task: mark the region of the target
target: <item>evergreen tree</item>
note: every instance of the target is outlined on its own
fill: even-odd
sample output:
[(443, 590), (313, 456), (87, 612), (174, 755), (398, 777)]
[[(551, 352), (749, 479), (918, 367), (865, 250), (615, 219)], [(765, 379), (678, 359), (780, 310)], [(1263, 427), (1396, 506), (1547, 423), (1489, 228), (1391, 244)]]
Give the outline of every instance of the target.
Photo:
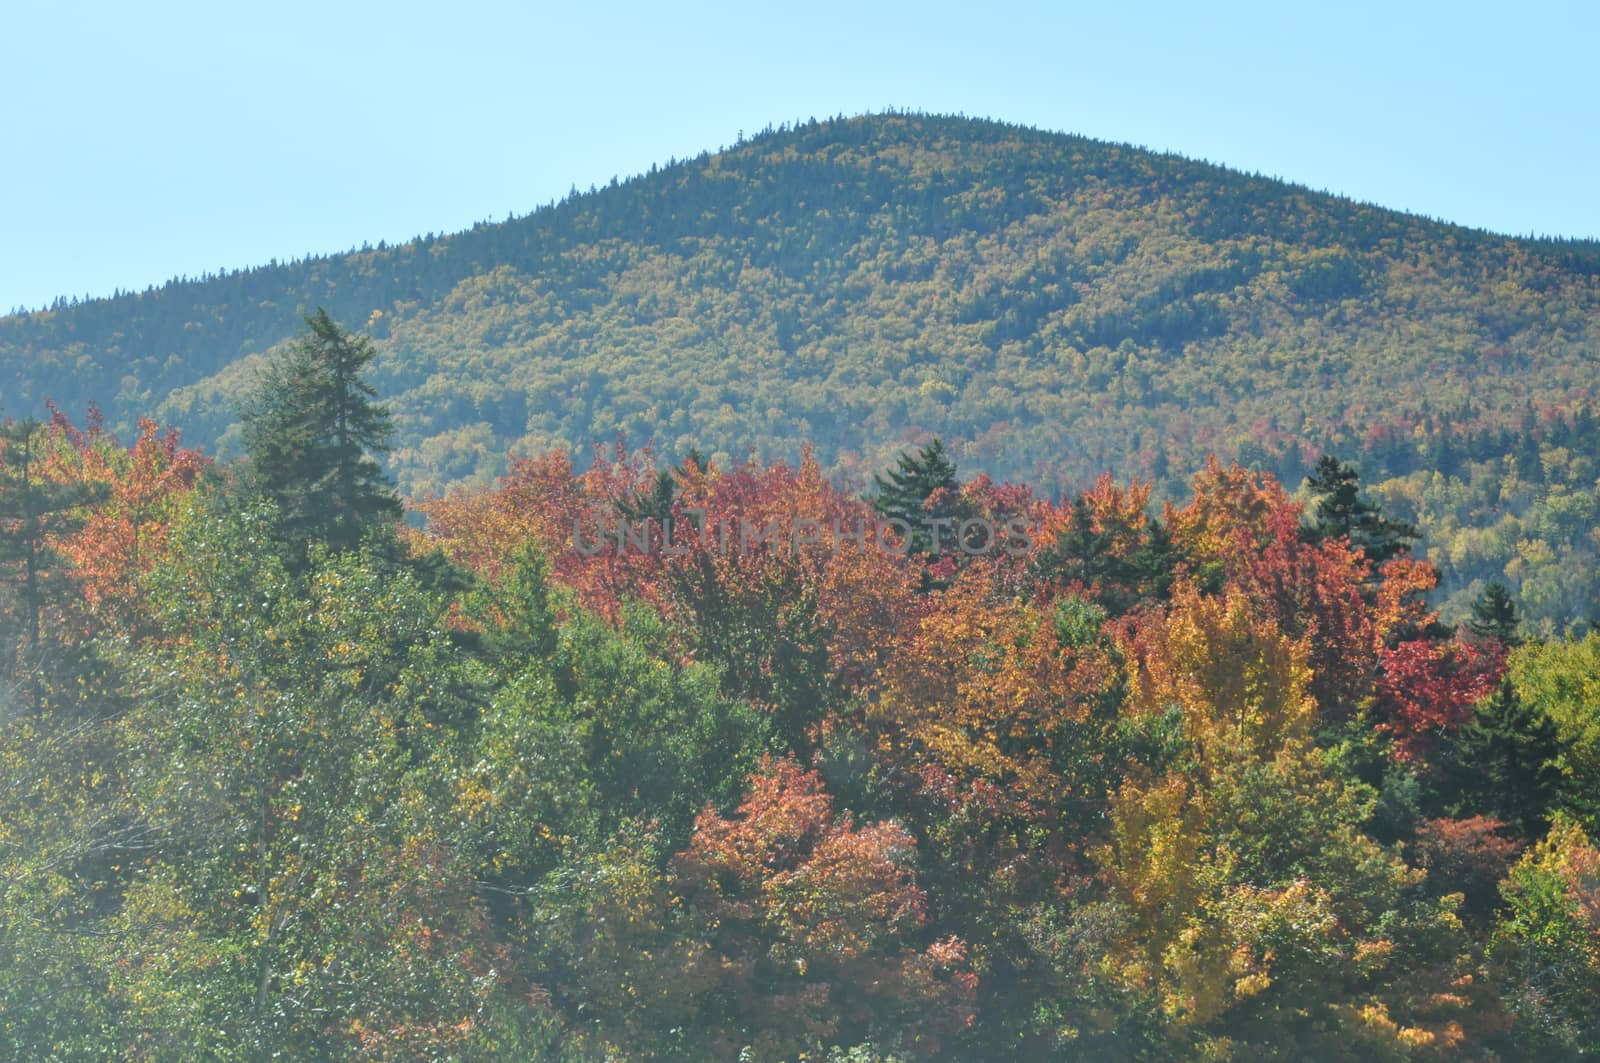
[[(1518, 695), (1508, 673), (1495, 692), (1476, 707), (1472, 720), (1459, 731), (1444, 758), (1447, 786), (1454, 794), (1456, 813), (1495, 815), (1531, 838), (1541, 836), (1549, 824), (1549, 812), (1557, 800), (1563, 779), (1556, 762), (1563, 746), (1555, 722), (1537, 707), (1524, 702)], [(1494, 581), (1474, 604), (1468, 627), (1479, 637), (1497, 640), (1508, 648), (1521, 642), (1516, 633), (1519, 621), (1515, 604), (1502, 582)]]
[(369, 528), (397, 520), (403, 511), (396, 492), (371, 455), (387, 453), (392, 424), (388, 409), (373, 402), (376, 393), (361, 375), (377, 353), (370, 339), (347, 332), (320, 308), (305, 320), (307, 329), (269, 366), (243, 412), (246, 446), (257, 488), (279, 506), (281, 529), (294, 539), (324, 541), (338, 549), (355, 546)]
[(77, 511), (96, 494), (85, 485), (57, 480), (46, 475), (47, 428), (38, 420), (30, 419), (0, 425), (0, 575), (11, 587), (10, 602), (0, 602), (1, 667), (16, 677), (36, 705), (39, 699), (42, 671), (42, 614), (63, 563), (50, 546), (50, 537), (62, 535), (81, 523)]
[(1522, 641), (1517, 634), (1518, 618), (1515, 604), (1505, 584), (1497, 579), (1490, 582), (1483, 593), (1473, 604), (1472, 616), (1467, 625), (1472, 632), (1481, 638), (1493, 639), (1508, 647), (1516, 647)]
[(1313, 496), (1312, 524), (1305, 532), (1305, 539), (1313, 542), (1328, 538), (1347, 537), (1353, 546), (1362, 550), (1374, 564), (1380, 565), (1408, 549), (1419, 536), (1418, 528), (1406, 522), (1392, 520), (1383, 516), (1380, 507), (1362, 496), (1358, 474), (1355, 468), (1331, 455), (1323, 455), (1306, 483)]
[(677, 493), (677, 483), (672, 470), (659, 470), (648, 493), (637, 493), (631, 498), (619, 499), (617, 507), (623, 519), (635, 522), (653, 520), (659, 528), (665, 529), (671, 521)]
[[(911, 530), (911, 548), (914, 553), (932, 552), (934, 521), (958, 520), (965, 514), (960, 505), (960, 485), (956, 478), (956, 465), (947, 457), (943, 441), (937, 438), (914, 455), (902, 454), (895, 469), (889, 471), (887, 477), (873, 476), (878, 493), (873, 503), (876, 510), (884, 519), (903, 521)], [(954, 546), (954, 527), (941, 532), (941, 541)], [(940, 496), (929, 506), (936, 493)]]
[(1048, 548), (1041, 550), (1033, 560), (1034, 569), (1040, 576), (1066, 584), (1077, 582), (1089, 586), (1112, 574), (1109, 570), (1116, 560), (1111, 552), (1112, 541), (1109, 535), (1095, 529), (1092, 512), (1086, 495), (1079, 495), (1072, 504), (1071, 519), (1068, 525)]
[(487, 590), (485, 596), (493, 614), (498, 614), (499, 623), (488, 625), (484, 642), (494, 659), (525, 667), (528, 662), (547, 660), (557, 649), (557, 616), (550, 599), (548, 562), (536, 543), (530, 539), (517, 548), (510, 573), (498, 587)]
[(1180, 558), (1167, 529), (1158, 520), (1148, 518), (1145, 533), (1136, 548), (1125, 557), (1118, 554), (1114, 535), (1096, 529), (1087, 495), (1080, 495), (1073, 501), (1071, 522), (1052, 544), (1038, 551), (1031, 563), (1035, 577), (1064, 586), (1076, 582), (1096, 589), (1095, 600), (1113, 617), (1125, 614), (1141, 602), (1168, 598)]
[(1173, 541), (1170, 531), (1158, 520), (1150, 517), (1145, 538), (1128, 563), (1128, 574), (1135, 586), (1141, 589), (1143, 599), (1168, 600), (1176, 578), (1175, 573), (1183, 558)]
[(672, 468), (659, 470), (648, 492), (636, 492), (630, 497), (619, 499), (617, 503), (619, 514), (626, 520), (637, 523), (652, 521), (660, 532), (674, 541), (679, 541), (674, 528), (674, 513), (678, 498), (680, 482), (704, 470), (707, 464), (706, 459), (697, 448), (690, 447), (680, 464)]
[(1550, 811), (1559, 796), (1562, 779), (1556, 760), (1563, 747), (1555, 724), (1548, 716), (1522, 701), (1508, 681), (1476, 708), (1473, 720), (1460, 730), (1446, 759), (1454, 790), (1458, 793), (1457, 813), (1495, 815), (1530, 838), (1541, 836), (1548, 825)]

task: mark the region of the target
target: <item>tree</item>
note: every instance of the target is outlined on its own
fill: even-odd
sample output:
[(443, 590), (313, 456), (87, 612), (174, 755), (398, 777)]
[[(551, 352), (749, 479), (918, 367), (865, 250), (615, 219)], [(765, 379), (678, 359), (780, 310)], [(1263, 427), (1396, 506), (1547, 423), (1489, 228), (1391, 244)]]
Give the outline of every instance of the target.
[(1362, 497), (1357, 469), (1331, 455), (1324, 455), (1307, 481), (1307, 486), (1314, 498), (1313, 523), (1306, 533), (1310, 541), (1339, 537), (1347, 537), (1354, 548), (1362, 550), (1374, 565), (1379, 566), (1406, 550), (1419, 534), (1416, 526), (1384, 517), (1379, 506)]
[(1600, 829), (1600, 715), (1594, 708), (1600, 701), (1600, 632), (1590, 632), (1586, 637), (1529, 644), (1518, 649), (1511, 657), (1511, 678), (1518, 698), (1555, 724), (1561, 748), (1557, 763), (1563, 777), (1563, 807), (1591, 831)]
[(387, 408), (372, 402), (377, 393), (361, 376), (377, 353), (370, 339), (347, 332), (320, 308), (305, 320), (307, 328), (266, 370), (243, 411), (246, 446), (257, 488), (278, 506), (281, 529), (292, 538), (324, 541), (337, 549), (355, 546), (369, 527), (398, 518), (403, 510), (395, 491), (371, 455), (386, 453), (393, 426)]
[(1400, 760), (1419, 761), (1432, 751), (1439, 737), (1450, 735), (1472, 718), (1475, 705), (1497, 688), (1504, 670), (1504, 659), (1497, 646), (1488, 648), (1471, 642), (1438, 642), (1415, 638), (1381, 652), (1376, 704), (1380, 728), (1395, 737), (1395, 754)]
[(1109, 842), (1090, 851), (1114, 900), (1126, 914), (1102, 967), (1136, 993), (1155, 992), (1171, 1044), (1165, 1056), (1263, 1058), (1279, 1053), (1319, 1059), (1405, 1058), (1407, 1044), (1454, 1050), (1462, 1039), (1466, 1000), (1453, 898), (1418, 904), (1413, 894), (1423, 877), (1362, 832), (1371, 791), (1338, 775), (1312, 739), (1317, 715), (1305, 643), (1282, 633), (1265, 607), (1235, 587), (1220, 598), (1199, 595), (1192, 583), (1181, 581), (1166, 616), (1150, 617), (1128, 645), (1133, 674), (1125, 713), (1148, 719), (1176, 707), (1181, 713), (1184, 751), (1163, 771), (1131, 769), (1110, 797)]
[(124, 450), (91, 419), (88, 431), (79, 431), (58, 415), (57, 426), (71, 441), (75, 474), (87, 492), (104, 494), (70, 534), (55, 536), (60, 553), (74, 565), (84, 606), (103, 621), (128, 630), (149, 618), (140, 598), (139, 577), (163, 557), (172, 520), (210, 462), (199, 451), (180, 447), (176, 430), (159, 431), (153, 420), (140, 418), (136, 442)]
[[(1558, 800), (1562, 781), (1559, 760), (1564, 746), (1555, 723), (1541, 707), (1522, 700), (1508, 671), (1492, 694), (1477, 704), (1472, 718), (1455, 737), (1444, 760), (1446, 776), (1459, 796), (1457, 801), (1462, 811), (1493, 815), (1507, 821), (1528, 837), (1541, 837), (1548, 825), (1548, 813)], [(1473, 617), (1467, 624), (1476, 636), (1513, 649), (1519, 642), (1517, 608), (1502, 583), (1495, 580), (1473, 606)]]
[(1508, 676), (1493, 694), (1478, 704), (1471, 720), (1459, 731), (1444, 763), (1459, 793), (1461, 811), (1498, 816), (1532, 838), (1541, 835), (1548, 823), (1548, 815), (1559, 799), (1562, 782), (1559, 759), (1564, 747), (1555, 723), (1541, 709), (1522, 700)]
[(1418, 824), (1411, 846), (1437, 894), (1461, 892), (1463, 896), (1463, 913), (1481, 918), (1491, 915), (1498, 902), (1498, 885), (1521, 853), (1521, 843), (1507, 835), (1504, 821), (1484, 816), (1472, 816), (1464, 819), (1436, 818)]
[[(874, 505), (878, 513), (887, 520), (904, 522), (910, 529), (912, 552), (940, 554), (939, 543), (929, 532), (941, 521), (955, 522), (962, 516), (960, 486), (956, 478), (956, 465), (947, 457), (942, 439), (935, 439), (914, 456), (908, 453), (899, 458), (895, 469), (889, 471), (886, 478), (873, 476), (878, 493)], [(953, 547), (956, 528), (950, 525), (948, 539)]]
[(1512, 1033), (1512, 1055), (1524, 1058), (1580, 1058), (1600, 1052), (1600, 1029), (1594, 1022), (1594, 1002), (1600, 994), (1600, 854), (1580, 826), (1559, 815), (1547, 837), (1523, 856), (1500, 887), (1507, 907), (1496, 929), (1489, 956), (1502, 974), (1508, 999), (1521, 1019)]
[(1309, 544), (1301, 538), (1299, 508), (1286, 503), (1273, 512), (1267, 525), (1271, 538), (1253, 543), (1242, 537), (1226, 564), (1228, 580), (1269, 612), (1286, 635), (1307, 640), (1313, 677), (1310, 685), (1324, 719), (1334, 723), (1351, 718), (1371, 694), (1381, 640), (1373, 614), (1361, 591), (1371, 580), (1371, 567), (1361, 554), (1338, 538)]
[(0, 571), (14, 587), (15, 611), (6, 617), (8, 603), (0, 602), (0, 632), (3, 636), (4, 671), (14, 672), (36, 706), (41, 694), (43, 614), (52, 589), (69, 567), (54, 547), (59, 538), (81, 524), (78, 510), (95, 495), (92, 489), (56, 474), (49, 460), (54, 441), (50, 430), (36, 419), (0, 424)]
[[(1078, 633), (1070, 631), (1072, 617), (1056, 625), (1051, 614), (1037, 605), (992, 594), (980, 571), (969, 568), (937, 596), (881, 672), (865, 715), (886, 761), (895, 765), (894, 776), (917, 782), (925, 793), (982, 791), (990, 808), (1021, 819), (1048, 823), (1081, 784), (1069, 772), (1078, 736), (1116, 682), (1116, 671), (1098, 637), (1103, 611), (1079, 598), (1062, 600), (1085, 607), (1089, 617)], [(1081, 645), (1063, 644), (1062, 629), (1084, 637)]]
[(149, 837), (143, 861), (127, 884), (110, 940), (114, 995), (130, 1030), (142, 1031), (139, 1054), (220, 1058), (349, 1058), (428, 1058), (418, 1040), (447, 1044), (505, 988), (467, 852), (453, 844), (457, 737), (484, 699), (487, 676), (457, 646), (447, 626), (448, 602), (369, 551), (310, 550), (303, 580), (291, 580), (282, 561), (259, 550), (275, 521), (262, 501), (234, 513), (224, 497), (178, 529), (170, 555), (149, 576), (151, 607), (163, 636), (131, 648), (124, 662), (135, 697), (122, 727), (130, 800)]
[[(673, 861), (676, 884), (702, 923), (708, 949), (699, 966), (714, 973), (715, 987), (702, 998), (724, 1004), (724, 1017), (707, 1010), (698, 1018), (705, 1035), (732, 1048), (745, 1040), (760, 1058), (803, 1058), (826, 1043), (901, 1040), (895, 1047), (908, 1056), (939, 1055), (946, 1037), (970, 1024), (977, 977), (967, 966), (967, 945), (955, 936), (926, 942), (928, 896), (916, 880), (916, 838), (895, 820), (859, 824), (846, 812), (837, 811), (817, 772), (803, 770), (792, 759), (764, 758), (734, 816), (724, 816), (708, 806), (697, 819), (691, 844)], [(699, 1057), (735, 1056), (714, 1048)]]
[(1472, 605), (1472, 617), (1468, 622), (1469, 629), (1480, 638), (1488, 638), (1497, 640), (1508, 648), (1514, 648), (1522, 642), (1517, 633), (1519, 622), (1515, 603), (1504, 583), (1497, 579), (1490, 582), (1481, 596)]

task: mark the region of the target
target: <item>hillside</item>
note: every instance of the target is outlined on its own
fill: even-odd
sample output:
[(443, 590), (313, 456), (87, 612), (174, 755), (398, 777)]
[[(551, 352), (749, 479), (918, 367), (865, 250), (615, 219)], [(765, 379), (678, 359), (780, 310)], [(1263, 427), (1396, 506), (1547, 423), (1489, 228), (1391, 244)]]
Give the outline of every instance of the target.
[(0, 320), (0, 410), (14, 416), (52, 401), (73, 413), (96, 401), (124, 433), (142, 411), (183, 426), (190, 443), (229, 446), (234, 400), (252, 380), (252, 359), (293, 333), (302, 310), (319, 305), (382, 342), (376, 385), (398, 414), (394, 469), (404, 490), (419, 496), (502, 471), (507, 456), (613, 440), (729, 456), (785, 457), (811, 439), (825, 467), (856, 483), (912, 442), (937, 434), (952, 442), (965, 471), (1025, 477), (1050, 492), (1081, 486), (1100, 470), (1150, 477), (1171, 494), (1211, 451), (1272, 470), (1292, 484), (1324, 448), (1356, 459), (1391, 509), (1422, 524), (1445, 572), (1445, 590), (1464, 596), (1490, 574), (1508, 575), (1538, 618), (1568, 619), (1594, 607), (1596, 590), (1566, 575), (1594, 556), (1596, 442), (1587, 419), (1600, 343), (1600, 247), (1488, 235), (1178, 158), (1074, 137), (963, 119), (892, 115), (788, 127), (504, 222), (396, 246), (170, 284), (160, 289)]

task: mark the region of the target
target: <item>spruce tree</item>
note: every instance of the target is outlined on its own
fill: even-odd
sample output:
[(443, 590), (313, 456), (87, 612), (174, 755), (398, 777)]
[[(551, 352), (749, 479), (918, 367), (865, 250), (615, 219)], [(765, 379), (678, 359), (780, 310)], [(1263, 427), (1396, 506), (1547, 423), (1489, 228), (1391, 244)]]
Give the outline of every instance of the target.
[(1112, 544), (1110, 535), (1095, 529), (1092, 511), (1086, 496), (1080, 494), (1073, 502), (1070, 522), (1048, 547), (1040, 550), (1032, 561), (1035, 572), (1043, 578), (1065, 584), (1079, 582), (1087, 586), (1113, 575), (1109, 568), (1116, 560), (1111, 551)]
[(652, 519), (659, 528), (666, 529), (670, 524), (677, 496), (677, 480), (672, 470), (659, 470), (649, 492), (640, 492), (629, 498), (620, 499), (616, 505), (622, 517), (630, 521), (639, 522)]
[(1494, 639), (1509, 648), (1520, 644), (1521, 640), (1517, 633), (1518, 621), (1516, 606), (1505, 584), (1498, 579), (1490, 582), (1483, 593), (1473, 604), (1472, 617), (1466, 626), (1480, 638)]
[(1309, 541), (1345, 537), (1375, 564), (1380, 565), (1406, 550), (1419, 536), (1418, 529), (1407, 522), (1392, 520), (1382, 515), (1381, 508), (1362, 496), (1357, 469), (1331, 455), (1323, 455), (1306, 483), (1315, 500), (1310, 514), (1313, 522), (1303, 535)]
[(266, 370), (244, 410), (245, 443), (257, 489), (278, 504), (281, 530), (292, 540), (325, 542), (338, 549), (355, 546), (369, 529), (392, 524), (403, 513), (399, 498), (373, 456), (387, 453), (393, 424), (386, 408), (374, 402), (377, 393), (361, 376), (377, 353), (370, 339), (346, 331), (321, 308), (305, 319), (307, 328)]
[[(1504, 820), (1530, 838), (1540, 837), (1548, 825), (1548, 813), (1558, 799), (1562, 776), (1556, 762), (1562, 748), (1557, 726), (1545, 713), (1521, 700), (1508, 674), (1493, 694), (1476, 707), (1472, 720), (1458, 732), (1444, 759), (1447, 785), (1455, 793), (1455, 812), (1492, 815)], [(1519, 644), (1517, 607), (1504, 585), (1494, 580), (1474, 604), (1468, 628), (1480, 638), (1496, 640), (1509, 649)]]
[(1459, 813), (1494, 815), (1510, 824), (1528, 838), (1539, 838), (1548, 826), (1549, 813), (1558, 799), (1563, 778), (1556, 761), (1563, 747), (1555, 724), (1548, 716), (1522, 701), (1508, 680), (1476, 708), (1473, 719), (1458, 732), (1446, 762), (1459, 797), (1456, 808)]
[[(887, 520), (903, 521), (911, 530), (911, 548), (913, 552), (926, 553), (932, 550), (933, 521), (958, 520), (965, 514), (960, 504), (960, 485), (956, 478), (956, 465), (947, 457), (943, 441), (937, 438), (914, 454), (902, 454), (895, 469), (888, 471), (887, 478), (874, 476), (877, 494), (873, 504), (877, 512)], [(954, 527), (941, 533), (942, 539), (953, 547), (955, 543)], [(944, 502), (928, 507), (929, 500), (942, 490)]]
[(617, 507), (620, 516), (630, 522), (654, 521), (655, 527), (672, 541), (679, 542), (682, 536), (674, 530), (674, 514), (679, 494), (679, 484), (707, 468), (707, 460), (697, 448), (690, 447), (681, 463), (671, 468), (658, 470), (649, 492), (635, 492), (630, 496), (618, 500)]
[(1064, 586), (1076, 582), (1097, 588), (1096, 601), (1113, 617), (1121, 616), (1143, 602), (1168, 598), (1180, 558), (1168, 530), (1153, 518), (1147, 519), (1146, 532), (1136, 549), (1124, 557), (1117, 553), (1114, 535), (1095, 529), (1093, 512), (1087, 495), (1080, 494), (1072, 504), (1070, 522), (1049, 546), (1041, 548), (1030, 561), (1034, 577)]

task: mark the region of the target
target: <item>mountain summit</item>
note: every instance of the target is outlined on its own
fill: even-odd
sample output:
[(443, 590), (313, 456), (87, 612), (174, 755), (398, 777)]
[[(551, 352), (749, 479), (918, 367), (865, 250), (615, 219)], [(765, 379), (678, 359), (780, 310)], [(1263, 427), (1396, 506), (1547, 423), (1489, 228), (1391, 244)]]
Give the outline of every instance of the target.
[(0, 319), (0, 415), (100, 404), (115, 428), (148, 411), (182, 426), (193, 443), (228, 446), (260, 355), (294, 334), (302, 313), (319, 306), (378, 341), (375, 383), (396, 414), (394, 469), (403, 489), (420, 494), (499, 471), (507, 454), (622, 440), (674, 453), (789, 455), (811, 440), (826, 467), (863, 479), (912, 442), (944, 436), (967, 470), (1026, 476), (1048, 488), (1067, 488), (1103, 469), (1157, 478), (1185, 475), (1208, 450), (1297, 477), (1324, 450), (1377, 453), (1393, 472), (1427, 465), (1438, 440), (1515, 425), (1533, 406), (1563, 411), (1591, 399), (1600, 333), (1600, 244), (1507, 238), (1398, 213), (1176, 156), (981, 120), (894, 114), (787, 126), (500, 223), (390, 246), (176, 282), (152, 290)]

